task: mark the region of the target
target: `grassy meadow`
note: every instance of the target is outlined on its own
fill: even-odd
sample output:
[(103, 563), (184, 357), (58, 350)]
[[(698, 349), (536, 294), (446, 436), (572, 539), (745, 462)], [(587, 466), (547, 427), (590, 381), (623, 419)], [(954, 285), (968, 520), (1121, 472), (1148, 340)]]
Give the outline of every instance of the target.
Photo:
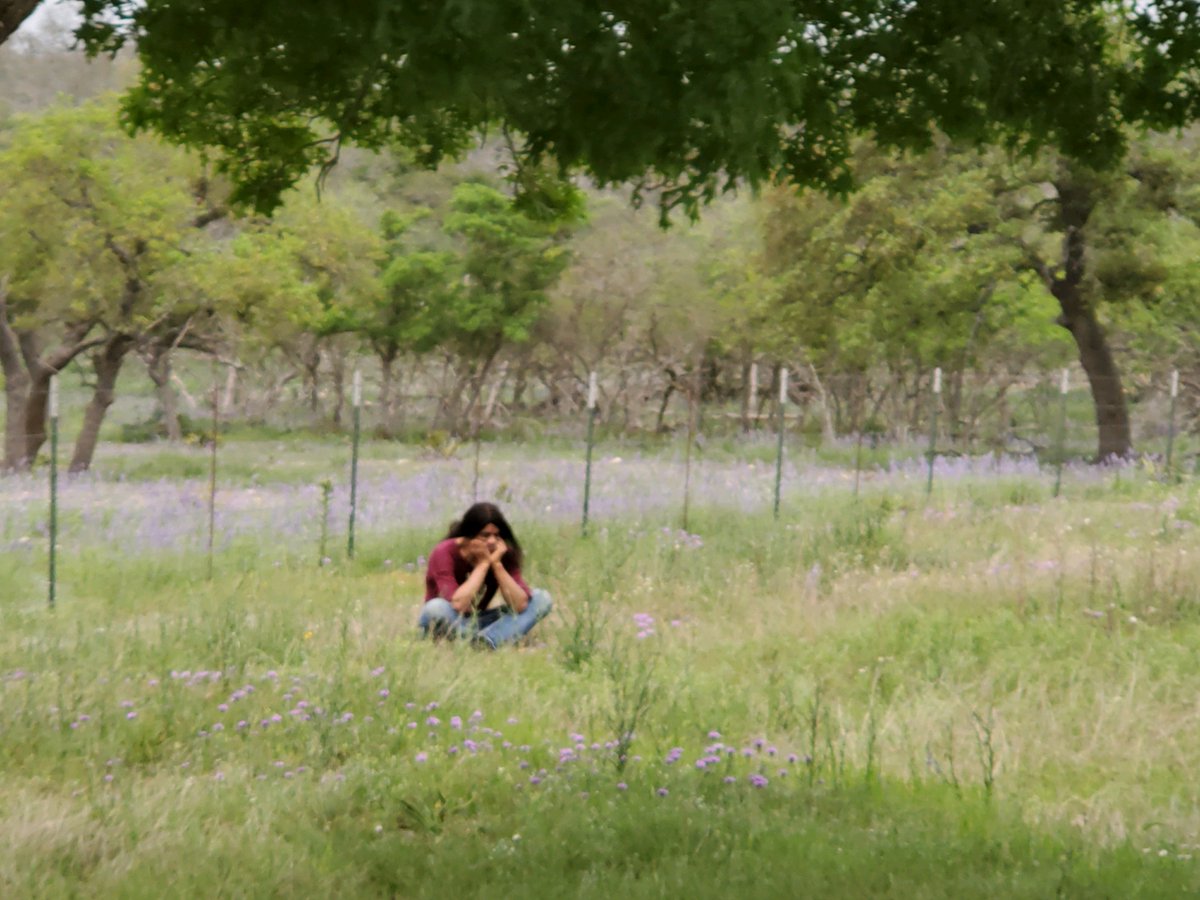
[(524, 645), (490, 654), (416, 640), (423, 557), (472, 494), (470, 453), (443, 460), (377, 441), (365, 449), (357, 555), (345, 558), (345, 484), (329, 496), (331, 526), (321, 527), (319, 473), (345, 464), (340, 443), (231, 442), (222, 452), (222, 516), (211, 580), (206, 574), (203, 452), (130, 447), (103, 453), (97, 473), (64, 484), (58, 608), (46, 611), (44, 475), (0, 481), (0, 832), (0, 895), (7, 897), (491, 897), (511, 893), (539, 897), (1175, 897), (1200, 894), (1200, 492), (1195, 481), (1165, 484), (1147, 470), (1074, 471), (1054, 499), (1053, 473), (956, 471), (926, 497), (921, 469), (869, 475), (854, 497), (851, 474), (800, 458), (790, 461), (781, 518), (770, 515), (771, 453), (708, 460), (694, 472), (687, 530), (680, 528), (681, 473), (674, 457), (599, 454), (590, 535), (578, 535), (579, 454), (485, 447), (480, 494), (501, 498), (528, 553), (527, 580), (553, 594), (556, 609)]

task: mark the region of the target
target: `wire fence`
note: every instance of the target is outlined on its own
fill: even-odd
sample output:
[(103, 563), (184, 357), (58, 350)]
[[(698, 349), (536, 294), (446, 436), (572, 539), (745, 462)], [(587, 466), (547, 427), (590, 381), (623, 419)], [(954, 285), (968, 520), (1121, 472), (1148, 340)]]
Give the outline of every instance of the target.
[[(883, 490), (933, 492), (968, 479), (1032, 478), (1057, 495), (1064, 484), (1093, 483), (1130, 469), (1169, 481), (1195, 473), (1198, 446), (1190, 424), (1196, 391), (1172, 372), (1114, 395), (1127, 401), (1106, 408), (1100, 391), (1068, 372), (998, 384), (993, 380), (944, 377), (936, 370), (916, 385), (874, 389), (863, 381), (815, 384), (777, 372), (772, 397), (759, 385), (742, 405), (700, 402), (700, 392), (684, 397), (666, 428), (686, 436), (684, 442), (644, 443), (611, 437), (596, 443), (596, 423), (603, 420), (603, 378), (594, 379), (575, 424), (577, 453), (523, 451), (511, 445), (477, 442), (473, 447), (429, 448), (398, 458), (393, 443), (375, 440), (360, 448), (361, 422), (370, 416), (357, 376), (352, 401), (354, 430), (292, 474), (260, 457), (290, 452), (286, 441), (265, 452), (260, 441), (239, 449), (216, 440), (192, 447), (104, 445), (103, 454), (147, 460), (170, 449), (172, 474), (153, 476), (135, 467), (127, 478), (91, 472), (60, 479), (61, 421), (78, 422), (51, 391), (44, 448), (36, 466), (0, 478), (0, 548), (24, 568), (46, 558), (47, 601), (56, 602), (57, 563), (62, 553), (205, 559), (211, 577), (213, 556), (240, 550), (250, 565), (323, 564), (355, 553), (355, 533), (372, 543), (372, 554), (382, 566), (420, 566), (419, 550), (379, 546), (400, 530), (442, 529), (472, 499), (494, 499), (519, 520), (579, 524), (584, 533), (620, 523), (666, 524), (668, 538), (688, 540), (689, 509), (715, 507), (733, 514), (787, 516), (809, 497)], [(1111, 443), (1124, 441), (1138, 454), (1093, 465), (1102, 444), (1101, 421)], [(234, 463), (223, 478), (225, 457)]]

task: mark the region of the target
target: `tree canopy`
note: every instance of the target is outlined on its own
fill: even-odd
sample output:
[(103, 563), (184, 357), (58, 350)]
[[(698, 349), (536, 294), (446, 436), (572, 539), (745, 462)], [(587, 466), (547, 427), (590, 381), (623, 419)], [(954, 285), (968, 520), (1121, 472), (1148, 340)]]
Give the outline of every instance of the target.
[(207, 150), (236, 183), (236, 199), (268, 212), (284, 191), (313, 167), (333, 165), (345, 141), (372, 148), (403, 144), (430, 166), (463, 148), (480, 130), (493, 129), (511, 139), (518, 178), (546, 161), (587, 173), (602, 184), (633, 181), (668, 209), (691, 211), (734, 184), (776, 181), (841, 190), (850, 185), (851, 136), (867, 131), (884, 147), (925, 147), (938, 129), (954, 138), (1028, 148), (1048, 142), (1091, 165), (1111, 162), (1123, 152), (1127, 124), (1173, 127), (1196, 118), (1200, 94), (1195, 62), (1200, 45), (1200, 14), (1195, 0), (809, 0), (640, 0), (598, 4), (580, 0), (491, 0), (333, 3), (315, 0), (84, 0), (80, 37), (92, 53), (112, 52), (134, 41), (143, 69), (124, 101), (128, 126), (156, 130), (175, 142)]

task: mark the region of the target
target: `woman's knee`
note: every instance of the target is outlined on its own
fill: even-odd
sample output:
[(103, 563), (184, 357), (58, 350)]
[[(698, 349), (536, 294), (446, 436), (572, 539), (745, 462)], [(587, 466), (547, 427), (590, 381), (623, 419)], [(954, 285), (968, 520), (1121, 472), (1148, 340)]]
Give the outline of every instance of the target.
[(552, 609), (553, 604), (551, 596), (549, 593), (541, 589), (533, 589), (530, 597), (529, 608), (532, 609), (537, 619), (541, 619), (548, 615)]
[(421, 629), (426, 630), (437, 624), (451, 623), (458, 615), (448, 600), (436, 598), (425, 602), (420, 613), (418, 625)]

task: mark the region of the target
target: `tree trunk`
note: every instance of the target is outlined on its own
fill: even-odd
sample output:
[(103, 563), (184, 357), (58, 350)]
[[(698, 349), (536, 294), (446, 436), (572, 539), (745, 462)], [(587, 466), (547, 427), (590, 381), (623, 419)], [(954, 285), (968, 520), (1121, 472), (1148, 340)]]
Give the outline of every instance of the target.
[(1095, 186), (1086, 172), (1064, 166), (1057, 183), (1059, 224), (1064, 233), (1060, 276), (1043, 266), (1043, 278), (1062, 310), (1058, 322), (1070, 332), (1078, 349), (1081, 363), (1089, 380), (1098, 428), (1098, 461), (1131, 456), (1133, 447), (1127, 406), (1119, 373), (1103, 328), (1096, 317), (1093, 305), (1083, 291), (1086, 269), (1086, 245), (1084, 229), (1095, 206)]
[(25, 445), (22, 456), (17, 466), (23, 470), (31, 468), (36, 457), (47, 438), (47, 406), (49, 394), (49, 384), (53, 373), (47, 370), (39, 372), (31, 378), (27, 397), (23, 424)]
[(302, 361), (308, 392), (308, 402), (312, 413), (316, 414), (319, 409), (319, 397), (318, 392), (319, 370), (321, 359), (320, 348), (315, 341), (303, 354)]
[(237, 392), (239, 380), (238, 366), (231, 363), (227, 364), (225, 384), (219, 408), (220, 415), (225, 416), (232, 415), (236, 407), (238, 394)]
[(631, 390), (629, 384), (629, 367), (623, 365), (619, 369), (618, 381), (616, 395), (613, 401), (609, 404), (608, 413), (605, 420), (605, 424), (611, 424), (614, 419), (614, 409), (619, 405), (621, 420), (621, 430), (623, 434), (628, 434), (632, 417)]
[(436, 386), (436, 405), (430, 428), (431, 432), (443, 427), (447, 430), (451, 430), (457, 418), (460, 398), (469, 378), (469, 372), (459, 371), (454, 364), (454, 358), (448, 352), (442, 359), (442, 370)]
[(178, 400), (171, 380), (170, 345), (155, 344), (146, 360), (148, 374), (155, 386), (155, 390), (168, 440), (173, 443), (180, 443), (183, 437), (178, 414)]
[(1098, 461), (1105, 461), (1114, 457), (1125, 458), (1131, 455), (1133, 450), (1128, 410), (1119, 371), (1111, 352), (1104, 330), (1096, 318), (1090, 305), (1076, 300), (1067, 300), (1059, 296), (1062, 313), (1058, 321), (1072, 334), (1079, 352), (1079, 357), (1089, 381), (1098, 429)]
[(125, 358), (135, 341), (129, 335), (119, 334), (111, 337), (94, 356), (93, 360), (97, 378), (96, 386), (91, 400), (86, 408), (82, 427), (76, 441), (73, 457), (69, 467), (71, 474), (85, 471), (90, 467), (98, 439), (98, 434), (104, 418), (115, 397), (115, 382)]
[(818, 395), (818, 399), (821, 406), (822, 433), (825, 444), (832, 445), (836, 439), (836, 431), (826, 390), (813, 364), (809, 363), (808, 368)]
[(38, 6), (41, 0), (0, 0), (0, 46), (20, 27), (23, 22)]
[(668, 379), (667, 383), (662, 395), (656, 418), (655, 429), (655, 434), (662, 434), (665, 430), (665, 418), (666, 412), (671, 396), (676, 389), (676, 385), (677, 375), (673, 369), (668, 368), (666, 372)]
[(334, 407), (332, 415), (332, 422), (336, 429), (341, 427), (345, 401), (345, 355), (340, 350), (332, 354), (332, 370), (334, 393)]
[(743, 359), (741, 370), (741, 383), (742, 387), (741, 394), (740, 417), (741, 430), (743, 434), (751, 432), (751, 412), (753, 404), (753, 395), (757, 389), (756, 378), (752, 379), (751, 373), (755, 365), (748, 356)]
[(521, 354), (514, 380), (514, 384), (511, 402), (511, 408), (515, 411), (521, 410), (528, 381), (528, 362), (525, 354)]
[(30, 380), (23, 366), (17, 336), (8, 322), (6, 286), (0, 282), (0, 365), (5, 381), (5, 435), (3, 467), (7, 472), (23, 468), (25, 445), (23, 426), (30, 384)]
[(483, 411), (482, 420), (483, 424), (490, 424), (492, 418), (502, 389), (507, 378), (508, 372), (508, 362), (503, 362), (501, 367), (490, 388), (485, 406)]
[(59, 373), (77, 355), (103, 342), (103, 339), (84, 340), (93, 327), (85, 322), (67, 327), (64, 343), (42, 356), (37, 334), (32, 331), (15, 332), (29, 382), (29, 387), (21, 422), (24, 440), (24, 449), (17, 460), (16, 468), (29, 469), (46, 439), (47, 404), (51, 377)]
[(463, 436), (469, 435), (477, 435), (481, 424), (483, 386), (494, 362), (499, 354), (500, 347), (496, 346), (483, 360), (476, 372), (469, 382), (469, 395), (466, 406), (461, 419), (461, 431), (454, 432)]
[(389, 434), (394, 415), (393, 382), (393, 368), (398, 352), (395, 347), (388, 346), (376, 351), (380, 361), (381, 372), (380, 403), (383, 427)]

